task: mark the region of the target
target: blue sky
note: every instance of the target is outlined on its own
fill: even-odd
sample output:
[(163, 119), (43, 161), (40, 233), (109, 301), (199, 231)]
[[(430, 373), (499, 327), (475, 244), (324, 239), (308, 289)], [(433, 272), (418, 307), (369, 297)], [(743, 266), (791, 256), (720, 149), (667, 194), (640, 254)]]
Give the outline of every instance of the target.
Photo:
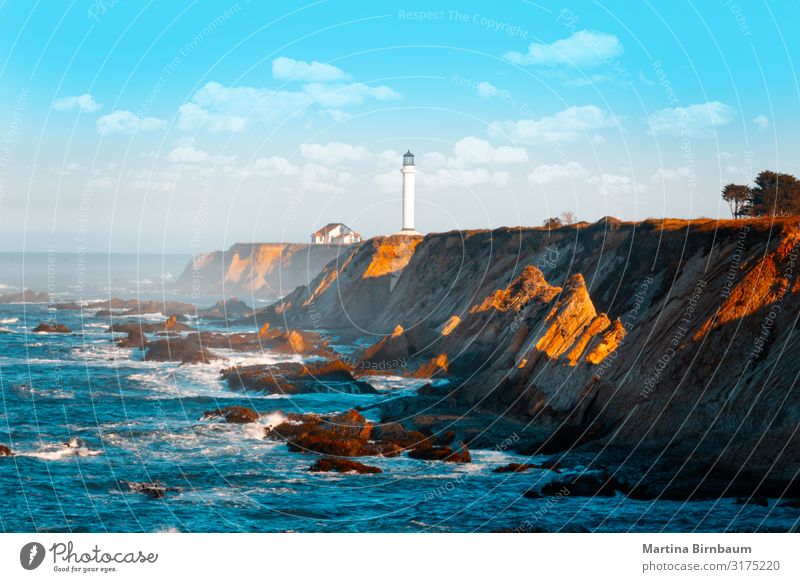
[(0, 7), (0, 242), (6, 250), (86, 250), (199, 252), (247, 241), (306, 241), (309, 233), (328, 222), (342, 221), (369, 237), (400, 229), (400, 154), (410, 147), (418, 156), (417, 226), (424, 231), (540, 224), (544, 218), (570, 210), (589, 222), (609, 214), (630, 220), (657, 216), (728, 217), (718, 191), (726, 182), (749, 182), (762, 168), (798, 173), (799, 91), (794, 59), (800, 52), (794, 26), (800, 16), (799, 2), (444, 2), (252, 2), (156, 3), (98, 0), (42, 3), (4, 2)]

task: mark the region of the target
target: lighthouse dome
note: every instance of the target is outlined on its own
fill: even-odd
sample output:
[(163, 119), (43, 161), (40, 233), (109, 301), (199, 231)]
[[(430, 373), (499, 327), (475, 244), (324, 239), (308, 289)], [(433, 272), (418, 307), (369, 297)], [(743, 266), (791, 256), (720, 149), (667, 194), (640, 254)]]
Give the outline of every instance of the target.
[(414, 156), (409, 150), (404, 154), (403, 159), (403, 165), (406, 166), (413, 166), (414, 164)]

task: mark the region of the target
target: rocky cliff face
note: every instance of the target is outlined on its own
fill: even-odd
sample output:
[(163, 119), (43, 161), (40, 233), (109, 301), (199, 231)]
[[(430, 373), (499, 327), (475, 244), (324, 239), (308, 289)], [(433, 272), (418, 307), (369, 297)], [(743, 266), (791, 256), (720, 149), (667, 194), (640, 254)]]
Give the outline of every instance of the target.
[(351, 251), (350, 247), (343, 247), (335, 245), (288, 244), (276, 243), (235, 244), (226, 251), (218, 251), (199, 255), (192, 260), (178, 279), (177, 287), (180, 292), (204, 295), (240, 295), (244, 297), (277, 298), (289, 293), (299, 285), (304, 285), (313, 280), (327, 264), (341, 254), (346, 255)]
[[(768, 483), (775, 487), (790, 486), (800, 467), (800, 393), (796, 386), (800, 365), (796, 325), (800, 310), (799, 277), (800, 225), (796, 219), (737, 221), (648, 221), (632, 224), (609, 220), (556, 229), (507, 229), (436, 234), (424, 238), (392, 237), (365, 242), (343, 260), (329, 264), (314, 281), (258, 315), (264, 321), (279, 317), (297, 326), (371, 338), (373, 345), (361, 354), (362, 363), (407, 362), (405, 373), (451, 379), (443, 392), (386, 411), (387, 417), (438, 416), (454, 427), (475, 411), (515, 422), (529, 451), (591, 450), (597, 457), (646, 460), (648, 468), (679, 458), (678, 469), (690, 467), (695, 477), (725, 475), (726, 483)], [(487, 440), (488, 427), (474, 436)]]

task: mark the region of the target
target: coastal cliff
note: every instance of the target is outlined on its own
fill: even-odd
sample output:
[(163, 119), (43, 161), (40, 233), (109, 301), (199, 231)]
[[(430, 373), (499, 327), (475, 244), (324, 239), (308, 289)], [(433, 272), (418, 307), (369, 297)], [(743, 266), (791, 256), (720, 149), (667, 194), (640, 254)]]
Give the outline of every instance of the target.
[[(793, 487), (800, 463), (800, 393), (795, 386), (800, 370), (795, 326), (800, 310), (800, 280), (796, 277), (800, 230), (799, 219), (728, 221), (651, 220), (632, 224), (611, 219), (559, 228), (509, 228), (490, 231), (457, 231), (418, 237), (387, 237), (368, 240), (339, 261), (329, 263), (315, 279), (255, 315), (258, 323), (281, 320), (299, 327), (364, 338), (372, 345), (359, 354), (356, 368), (371, 369), (391, 361), (403, 366), (394, 373), (450, 380), (446, 385), (384, 407), (384, 420), (402, 420), (436, 430), (446, 426), (482, 446), (498, 446), (497, 440), (514, 436), (515, 448), (532, 453), (583, 452), (614, 466), (638, 466), (638, 481), (628, 484), (633, 495), (685, 498), (724, 487), (735, 494)], [(675, 471), (691, 473), (692, 490), (685, 479), (676, 481)]]
[(224, 251), (218, 251), (197, 255), (186, 267), (176, 283), (178, 292), (206, 295), (230, 295), (255, 296), (261, 298), (277, 298), (314, 279), (324, 266), (341, 254), (349, 254), (350, 247), (337, 245), (282, 243), (239, 243)]

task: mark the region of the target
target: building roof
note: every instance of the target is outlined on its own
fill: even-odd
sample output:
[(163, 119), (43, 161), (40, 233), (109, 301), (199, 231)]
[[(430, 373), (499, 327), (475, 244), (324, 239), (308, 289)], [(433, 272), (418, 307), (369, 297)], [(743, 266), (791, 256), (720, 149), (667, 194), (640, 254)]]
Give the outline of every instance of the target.
[(335, 228), (340, 226), (356, 236), (361, 237), (361, 235), (348, 227), (342, 223), (330, 223), (322, 228), (312, 233), (312, 236), (326, 236)]

